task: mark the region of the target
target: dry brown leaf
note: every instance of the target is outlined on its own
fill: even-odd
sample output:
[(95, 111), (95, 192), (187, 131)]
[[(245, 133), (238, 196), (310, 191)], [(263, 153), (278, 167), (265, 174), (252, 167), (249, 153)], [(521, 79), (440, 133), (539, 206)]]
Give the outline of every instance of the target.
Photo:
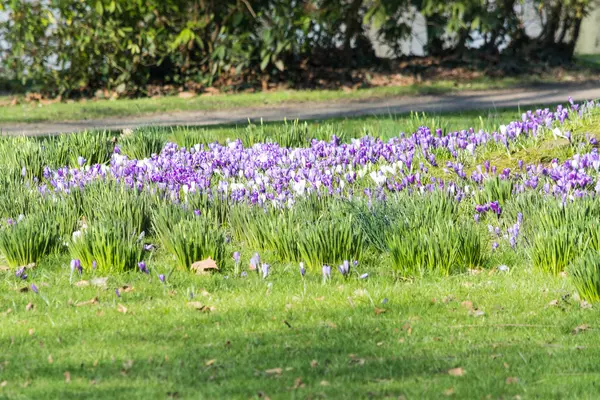
[(78, 307), (84, 306), (91, 305), (98, 303), (98, 297), (95, 297), (87, 301), (83, 302), (76, 303), (75, 306)]
[(318, 365), (318, 361), (316, 360), (312, 360), (310, 364), (311, 366), (311, 368), (316, 368)]
[(117, 311), (121, 313), (126, 314), (128, 310), (125, 306), (119, 303), (117, 309)]
[(302, 380), (301, 377), (297, 377), (294, 383), (293, 389), (296, 389), (305, 387), (305, 385)]
[(560, 277), (565, 278), (567, 277), (567, 272), (563, 271), (562, 270), (559, 274)]
[(449, 375), (458, 377), (459, 376), (463, 376), (466, 372), (463, 368), (459, 367), (456, 368), (455, 368), (448, 370), (448, 372)]
[(469, 311), (469, 315), (476, 317), (479, 317), (484, 315), (485, 313), (484, 311), (479, 309), (474, 309), (476, 310), (471, 310)]
[(388, 310), (381, 308), (379, 308), (375, 307), (374, 311), (376, 315), (379, 315), (386, 312)]
[(28, 332), (30, 336), (33, 336), (35, 332), (36, 331), (32, 328), (30, 328)]
[(445, 390), (444, 390), (443, 394), (446, 396), (451, 396), (453, 395), (455, 390), (451, 387), (452, 388), (449, 388)]
[(215, 261), (210, 257), (206, 259), (201, 261), (197, 261), (192, 264), (190, 268), (193, 271), (197, 274), (200, 275), (210, 273), (208, 272), (218, 271), (219, 269)]
[(556, 306), (558, 305), (558, 301), (559, 300), (555, 299), (551, 301), (547, 304), (550, 306)]
[(120, 292), (122, 293), (126, 293), (131, 292), (135, 289), (134, 288), (133, 286), (125, 285), (121, 287)]
[(31, 311), (35, 309), (35, 305), (31, 302), (27, 304), (25, 308), (26, 310), (27, 311)]
[(519, 382), (519, 381), (518, 377), (507, 377), (506, 380), (506, 384), (514, 384)]
[(10, 272), (10, 268), (9, 267), (4, 265), (0, 265), (0, 272)]
[(86, 287), (90, 285), (88, 281), (84, 280), (83, 280), (76, 282), (74, 285), (77, 287)]
[(473, 303), (471, 301), (467, 300), (466, 300), (461, 303), (461, 306), (468, 310), (473, 310)]
[(324, 380), (320, 382), (320, 385), (323, 386), (328, 386), (329, 384), (329, 382)]
[(91, 280), (90, 283), (91, 285), (99, 287), (106, 287), (107, 285), (108, 277), (99, 277)]
[(409, 336), (412, 334), (412, 326), (407, 322), (402, 326), (402, 330), (406, 331)]
[(178, 93), (178, 97), (183, 99), (187, 99), (195, 97), (197, 95), (193, 92), (186, 91)]
[(283, 373), (283, 369), (281, 368), (271, 368), (273, 369), (268, 369), (264, 371), (267, 375), (280, 375)]
[(52, 355), (50, 354), (48, 357), (48, 363), (51, 364), (54, 362)]
[(578, 326), (573, 329), (572, 334), (576, 335), (580, 333), (580, 332), (584, 332), (584, 331), (589, 329), (591, 327), (587, 324), (583, 324)]
[(69, 371), (65, 371), (64, 374), (65, 379), (65, 383), (70, 383), (71, 381), (71, 376)]
[(216, 361), (216, 359), (213, 359), (209, 360), (205, 362), (205, 366), (209, 366), (213, 365)]

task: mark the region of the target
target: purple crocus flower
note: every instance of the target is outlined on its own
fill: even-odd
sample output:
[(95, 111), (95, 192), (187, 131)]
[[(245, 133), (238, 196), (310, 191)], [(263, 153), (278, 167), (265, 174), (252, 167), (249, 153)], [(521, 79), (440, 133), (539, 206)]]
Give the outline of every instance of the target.
[(34, 293), (38, 294), (39, 292), (39, 291), (37, 287), (33, 282), (31, 285), (31, 289)]
[(304, 265), (303, 261), (302, 263), (301, 261), (299, 264), (300, 273), (302, 277), (304, 277), (306, 272)]
[(323, 265), (322, 267), (322, 271), (324, 280), (325, 280), (331, 277), (331, 267), (327, 265)]
[(121, 297), (121, 296), (120, 292), (118, 288), (116, 288), (115, 291), (116, 296), (119, 298)]
[(95, 270), (96, 270), (97, 266), (97, 264), (96, 260), (93, 260), (92, 263), (92, 269)]
[(143, 247), (145, 251), (150, 251), (154, 250), (155, 246), (152, 244), (146, 244), (148, 245), (144, 245), (144, 247)]
[(15, 273), (15, 275), (18, 279), (19, 278), (23, 280), (26, 280), (28, 276), (27, 275), (24, 267), (20, 267), (22, 268), (17, 269)]
[(77, 160), (79, 167), (83, 167), (83, 166), (86, 162), (87, 161), (84, 157), (80, 156), (78, 156)]
[(201, 210), (197, 209), (196, 210), (195, 208), (194, 213), (196, 216), (200, 216), (201, 214)]
[(260, 263), (260, 257), (258, 253), (255, 253), (250, 260), (250, 269), (253, 270), (258, 270), (258, 267)]
[(365, 274), (360, 275), (359, 279), (364, 279), (368, 278), (369, 274), (368, 276), (368, 273), (363, 273)]
[(248, 275), (246, 271), (242, 271), (240, 274), (240, 277), (244, 278), (248, 276), (246, 275)]
[(149, 271), (145, 263), (145, 262), (142, 261), (138, 263), (138, 265), (140, 272), (147, 274), (149, 274)]
[(233, 253), (233, 258), (236, 264), (238, 264), (240, 261), (240, 253), (236, 251), (236, 252)]
[(343, 264), (339, 266), (338, 265), (338, 270), (344, 277), (348, 276), (348, 275), (350, 271), (350, 263), (346, 260), (344, 260)]
[(82, 274), (82, 270), (81, 261), (78, 259), (72, 259), (70, 263), (71, 272), (74, 272), (76, 269), (80, 274), (80, 275)]
[(158, 276), (160, 281), (163, 283), (165, 283), (165, 275), (163, 274), (159, 274), (159, 276)]
[(264, 262), (261, 266), (262, 275), (263, 279), (266, 279), (269, 273), (269, 271), (270, 265), (265, 263)]

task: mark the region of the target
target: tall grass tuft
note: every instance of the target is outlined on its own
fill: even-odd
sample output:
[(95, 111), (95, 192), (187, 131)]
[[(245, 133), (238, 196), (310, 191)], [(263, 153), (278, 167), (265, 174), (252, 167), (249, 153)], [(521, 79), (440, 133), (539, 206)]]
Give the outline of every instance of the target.
[(122, 154), (126, 155), (131, 159), (136, 159), (140, 160), (150, 157), (154, 154), (159, 154), (166, 143), (166, 136), (160, 129), (147, 127), (135, 130), (132, 134), (123, 134), (120, 138), (118, 143)]
[(222, 229), (215, 225), (213, 217), (209, 215), (195, 215), (190, 212), (184, 213), (175, 206), (159, 208), (156, 212), (153, 221), (153, 229), (165, 250), (176, 258), (177, 267), (183, 270), (188, 270), (194, 262), (203, 260), (209, 257), (216, 261), (219, 268), (223, 268), (225, 258), (225, 235)]
[(591, 250), (586, 252), (584, 255), (576, 259), (569, 267), (569, 275), (581, 298), (589, 302), (596, 302), (600, 301), (600, 252)]
[(356, 224), (352, 217), (340, 218), (329, 218), (323, 218), (312, 223), (302, 226), (299, 233), (298, 246), (301, 258), (305, 263), (309, 270), (316, 271), (320, 271), (324, 264), (332, 265), (336, 265), (346, 260), (360, 260), (363, 252), (363, 236), (361, 231)]
[(0, 230), (0, 250), (8, 262), (11, 267), (19, 267), (34, 262), (39, 262), (45, 256), (50, 253), (57, 244), (58, 240), (58, 232), (54, 221), (48, 218), (48, 214), (44, 213), (35, 213), (5, 222), (4, 220)]
[(73, 237), (69, 247), (72, 258), (80, 260), (83, 268), (89, 271), (95, 266), (100, 273), (118, 273), (136, 268), (137, 264), (142, 258), (142, 245), (138, 235), (132, 234), (126, 221), (111, 219), (92, 222), (86, 229), (82, 230), (80, 235)]
[(394, 270), (401, 275), (407, 277), (420, 277), (428, 275), (443, 276), (464, 272), (469, 268), (474, 268), (482, 265), (484, 261), (484, 252), (480, 236), (476, 228), (471, 224), (457, 224), (445, 222), (440, 222), (430, 225), (425, 225), (415, 229), (403, 230), (401, 234), (392, 234), (387, 241)]

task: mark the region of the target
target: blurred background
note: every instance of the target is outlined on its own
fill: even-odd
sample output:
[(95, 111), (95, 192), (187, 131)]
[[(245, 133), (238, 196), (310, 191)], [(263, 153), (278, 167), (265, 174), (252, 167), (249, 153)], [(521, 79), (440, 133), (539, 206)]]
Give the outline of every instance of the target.
[(0, 0), (0, 88), (5, 93), (35, 92), (47, 98), (105, 98), (151, 96), (189, 91), (203, 93), (214, 91), (250, 91), (283, 88), (305, 89), (346, 87), (351, 89), (383, 83), (408, 84), (434, 78), (463, 80), (480, 77), (499, 77), (554, 73), (559, 78), (566, 71), (589, 71), (584, 68), (596, 65), (600, 51), (600, 10), (595, 0), (194, 0)]

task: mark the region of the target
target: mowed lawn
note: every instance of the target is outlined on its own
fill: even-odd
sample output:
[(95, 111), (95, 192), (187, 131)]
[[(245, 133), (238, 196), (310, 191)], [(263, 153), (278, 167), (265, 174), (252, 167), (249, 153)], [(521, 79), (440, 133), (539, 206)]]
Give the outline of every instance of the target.
[(396, 281), (386, 271), (372, 270), (367, 280), (335, 278), (323, 285), (318, 274), (309, 272), (303, 280), (294, 265), (281, 268), (265, 281), (251, 273), (247, 279), (228, 279), (224, 276), (196, 277), (183, 272), (171, 275), (164, 286), (155, 275), (129, 274), (109, 278), (106, 288), (69, 284), (68, 260), (56, 260), (31, 272), (29, 280), (39, 286), (39, 295), (24, 289), (29, 286), (6, 276), (0, 285), (0, 366), (1, 398), (409, 398), (598, 398), (600, 318), (596, 309), (579, 301), (567, 279), (539, 274), (523, 266), (507, 273), (495, 270), (438, 280)]

